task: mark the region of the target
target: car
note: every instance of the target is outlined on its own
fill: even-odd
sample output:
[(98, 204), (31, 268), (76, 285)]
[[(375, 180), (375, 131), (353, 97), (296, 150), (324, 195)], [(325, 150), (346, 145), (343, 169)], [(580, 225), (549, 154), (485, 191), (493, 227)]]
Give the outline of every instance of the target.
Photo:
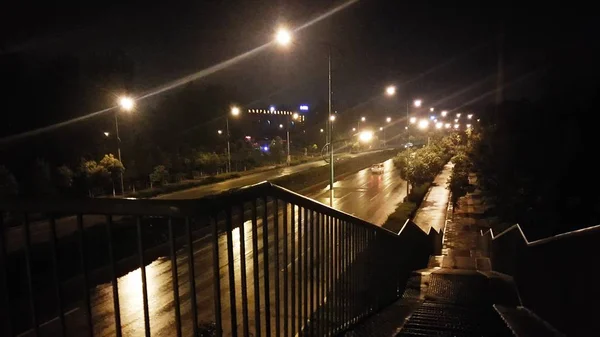
[(384, 167), (383, 163), (378, 163), (380, 164), (376, 164), (372, 165), (371, 170), (372, 173), (376, 174), (380, 174), (384, 173)]

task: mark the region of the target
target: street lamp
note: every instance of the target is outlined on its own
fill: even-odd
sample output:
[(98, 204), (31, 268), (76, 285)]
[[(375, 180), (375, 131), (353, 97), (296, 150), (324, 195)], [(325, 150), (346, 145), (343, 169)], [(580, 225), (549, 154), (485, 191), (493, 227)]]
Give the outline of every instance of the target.
[(430, 112), (433, 112), (434, 110), (434, 109), (432, 106), (430, 109)]
[(290, 44), (292, 39), (292, 36), (289, 30), (285, 28), (279, 28), (275, 35), (275, 40), (278, 44), (282, 46), (286, 46)]
[(387, 117), (386, 120), (387, 123), (390, 123), (391, 121), (391, 117)]
[(472, 119), (473, 114), (468, 114), (467, 117), (468, 119)]
[(438, 121), (435, 125), (436, 129), (441, 129), (443, 127), (443, 123), (439, 122)]
[(369, 131), (364, 131), (359, 134), (359, 140), (365, 143), (369, 142), (372, 140), (373, 136), (373, 132)]
[(356, 132), (357, 129), (356, 128), (352, 128), (352, 131), (355, 132)]
[[(118, 99), (118, 104), (121, 111), (130, 112), (134, 110), (135, 106), (135, 102), (132, 97), (123, 96)], [(118, 158), (122, 165), (123, 162), (121, 155), (121, 151), (120, 146), (121, 140), (119, 135), (118, 116), (118, 109), (115, 113), (115, 127), (117, 142), (117, 146)], [(123, 170), (121, 170), (120, 175), (121, 194), (124, 196), (124, 185)], [(105, 135), (108, 136), (106, 132)]]
[(223, 133), (222, 130), (217, 130), (217, 133), (220, 135)]
[[(286, 160), (288, 167), (291, 163), (290, 144), (290, 134), (289, 125), (291, 124), (291, 120), (290, 119), (287, 123), (286, 137), (287, 143), (287, 156)], [(300, 117), (298, 113), (294, 113), (291, 115), (291, 119), (296, 120)], [(280, 128), (282, 128), (282, 126), (280, 123)]]
[(391, 96), (395, 95), (396, 91), (396, 90), (395, 86), (388, 86), (386, 89), (386, 94), (390, 96)]
[(332, 123), (333, 122), (336, 120), (336, 116), (334, 115), (333, 115), (329, 117), (329, 119)]
[(413, 103), (415, 107), (421, 107), (422, 103), (422, 100), (420, 99), (415, 99)]
[[(328, 115), (330, 119), (332, 115), (332, 68), (331, 45), (327, 45), (328, 69)], [(334, 178), (334, 157), (333, 138), (332, 134), (333, 130), (332, 127), (332, 123), (329, 123), (328, 131), (329, 137), (330, 149), (329, 154), (330, 162), (329, 160), (330, 172), (330, 190), (333, 190)], [(292, 33), (288, 30), (284, 28), (280, 28), (277, 32), (275, 36), (275, 42), (280, 45), (285, 47), (290, 44), (293, 38)], [(333, 202), (333, 196), (330, 201)]]
[(107, 137), (109, 137), (110, 133), (108, 132), (103, 132), (103, 134)]
[(322, 134), (324, 131), (324, 129), (321, 128), (320, 131)]
[(415, 117), (411, 117), (409, 120), (410, 124), (415, 124), (417, 122), (417, 118)]
[(424, 129), (428, 128), (429, 124), (429, 121), (426, 119), (421, 119), (419, 122), (418, 126), (420, 129)]
[[(227, 172), (231, 172), (231, 157), (230, 142), (229, 121), (229, 115), (227, 115), (226, 118), (226, 129), (227, 149), (227, 155), (228, 159)], [(232, 106), (230, 110), (231, 115), (235, 117), (239, 116), (240, 114), (240, 110), (237, 106)], [(219, 134), (221, 134), (221, 130), (218, 130)]]
[(447, 111), (445, 110), (441, 112), (441, 116), (444, 117), (448, 116), (447, 115)]

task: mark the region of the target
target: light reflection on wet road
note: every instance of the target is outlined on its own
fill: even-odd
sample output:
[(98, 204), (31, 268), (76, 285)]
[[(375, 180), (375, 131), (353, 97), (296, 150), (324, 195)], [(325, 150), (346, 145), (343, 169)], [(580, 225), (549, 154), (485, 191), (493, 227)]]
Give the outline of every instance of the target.
[[(387, 160), (384, 174), (372, 174), (369, 168), (349, 175), (334, 184), (333, 207), (373, 223), (381, 225), (405, 195), (406, 186), (394, 169), (392, 161)], [(161, 257), (146, 266), (148, 301), (151, 335), (156, 336), (175, 336), (175, 323), (171, 260), (167, 257)], [(298, 246), (298, 215), (294, 216), (295, 229), (290, 228), (292, 216), (288, 207), (288, 238), (283, 237), (283, 213), (279, 202), (278, 223), (278, 254), (275, 254), (274, 226), (272, 204), (270, 206), (268, 225), (269, 246), (268, 253), (270, 308), (275, 308), (275, 274), (278, 273), (280, 295), (283, 299), (284, 255), (290, 267), (292, 261), (290, 250), (293, 243), (296, 254), (293, 261), (297, 267), (305, 255), (304, 246)], [(198, 314), (200, 325), (214, 321), (214, 299), (212, 238), (208, 236), (195, 241), (193, 256)], [(124, 336), (144, 336), (144, 318), (141, 273), (139, 268), (118, 279), (121, 324)], [(93, 288), (91, 296), (95, 336), (112, 336), (116, 334), (114, 321), (113, 292), (111, 284), (107, 283)], [(177, 254), (177, 273), (183, 336), (192, 336), (192, 318), (187, 249), (180, 249)], [(248, 303), (249, 331), (256, 336), (254, 317), (255, 309), (254, 272), (252, 224), (247, 213), (244, 217), (245, 274)], [(224, 333), (229, 335), (231, 323), (227, 255), (227, 235), (219, 235), (219, 263), (220, 293)], [(235, 228), (232, 233), (236, 295), (236, 313), (238, 332), (242, 332), (242, 279), (240, 229)], [(257, 240), (259, 283), (261, 324), (264, 334), (265, 320), (264, 309), (265, 305), (264, 284), (265, 276), (262, 213), (257, 220)], [(67, 319), (67, 329), (71, 330), (69, 335), (79, 335), (81, 331), (77, 330), (84, 318), (84, 310), (74, 310)], [(330, 203), (330, 193), (327, 189), (306, 193), (306, 195), (327, 205)], [(271, 309), (271, 328), (275, 327), (275, 312)], [(279, 271), (273, 261), (279, 256)], [(287, 253), (283, 249), (284, 239), (288, 247)], [(330, 242), (338, 242), (340, 238), (332, 237)], [(280, 318), (283, 326), (283, 308), (281, 308)], [(306, 239), (302, 228), (301, 242)], [(294, 284), (297, 290), (300, 284), (294, 279)], [(50, 329), (56, 324), (47, 324)], [(335, 260), (335, 255), (327, 259)], [(241, 223), (238, 218), (234, 223)], [(288, 268), (288, 276), (292, 279)]]

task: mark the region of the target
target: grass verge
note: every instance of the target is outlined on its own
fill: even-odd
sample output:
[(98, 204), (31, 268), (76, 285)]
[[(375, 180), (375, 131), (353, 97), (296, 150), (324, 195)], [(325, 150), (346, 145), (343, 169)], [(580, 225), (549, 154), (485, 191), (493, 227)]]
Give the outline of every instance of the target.
[(396, 233), (400, 231), (406, 220), (413, 217), (428, 191), (432, 183), (426, 183), (413, 188), (404, 202), (399, 203), (394, 213), (390, 214), (382, 227), (387, 229)]

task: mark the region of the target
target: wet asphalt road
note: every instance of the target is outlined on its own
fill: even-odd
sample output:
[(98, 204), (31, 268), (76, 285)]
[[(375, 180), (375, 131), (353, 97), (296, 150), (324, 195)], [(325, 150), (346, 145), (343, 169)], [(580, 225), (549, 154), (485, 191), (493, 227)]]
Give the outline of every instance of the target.
[[(244, 217), (244, 235), (240, 237), (240, 228), (232, 231), (237, 327), (241, 333), (243, 325), (242, 304), (242, 274), (246, 276), (246, 284), (248, 303), (248, 326), (251, 334), (256, 335), (256, 326), (253, 319), (255, 311), (255, 275), (259, 281), (261, 325), (264, 333), (265, 325), (265, 257), (269, 260), (268, 264), (271, 329), (275, 329), (275, 319), (279, 316), (283, 330), (283, 300), (278, 315), (275, 311), (275, 293), (277, 288), (283, 297), (283, 280), (286, 273), (291, 278), (291, 261), (296, 268), (303, 268), (303, 259), (309, 259), (313, 249), (309, 246), (305, 249), (305, 221), (300, 222), (301, 230), (299, 236), (297, 214), (293, 217), (287, 209), (287, 237), (283, 236), (283, 211), (277, 212), (278, 228), (278, 241), (274, 235), (274, 213), (271, 206), (268, 221), (268, 254), (264, 254), (263, 219), (259, 218), (256, 224), (257, 237), (256, 244), (258, 268), (255, 270), (252, 224), (248, 216)], [(347, 176), (334, 184), (333, 207), (376, 224), (381, 225), (405, 195), (406, 186), (393, 168), (392, 160), (387, 160), (384, 174), (372, 174), (369, 168)], [(175, 305), (173, 289), (172, 265), (169, 257), (161, 257), (145, 266), (146, 273), (151, 336), (175, 336)], [(208, 235), (195, 241), (193, 245), (193, 258), (195, 291), (200, 324), (214, 321), (214, 292), (213, 244), (212, 236)], [(123, 336), (144, 336), (144, 312), (141, 273), (141, 269), (137, 268), (118, 279), (120, 316)], [(96, 286), (91, 292), (92, 314), (94, 325), (94, 336), (115, 336), (113, 289), (110, 282)], [(183, 336), (192, 336), (192, 316), (189, 280), (189, 257), (187, 249), (180, 249), (176, 260)], [(223, 234), (218, 236), (220, 294), (225, 335), (231, 332), (230, 296), (228, 279), (227, 236)], [(82, 302), (72, 304), (66, 317), (68, 335), (77, 336), (85, 333), (85, 310)], [(330, 192), (326, 190), (308, 191), (305, 195), (325, 204), (330, 205)], [(58, 319), (44, 323), (42, 335), (56, 335), (59, 330)], [(345, 238), (332, 235), (325, 238), (328, 243), (342, 242)], [(245, 250), (245, 273), (242, 273), (241, 245), (243, 241)], [(336, 261), (336, 254), (331, 253), (327, 261)], [(296, 251), (293, 259), (290, 250), (293, 242)], [(301, 283), (295, 280), (296, 296)], [(279, 288), (274, 286), (276, 277), (279, 277)], [(291, 295), (291, 279), (286, 286)], [(323, 281), (315, 276), (315, 285)], [(284, 253), (284, 240), (289, 249)], [(311, 269), (318, 268), (319, 264), (315, 263)], [(295, 228), (291, 224), (292, 217), (295, 221)], [(292, 309), (288, 306), (288, 319)], [(279, 257), (279, 267), (274, 261)], [(234, 225), (242, 223), (238, 218)], [(279, 245), (276, 254), (275, 241)], [(316, 242), (322, 242), (323, 234), (320, 241), (313, 237)], [(303, 244), (298, 246), (299, 237)], [(286, 268), (284, 262), (286, 258), (288, 263)], [(308, 236), (315, 235), (312, 230)]]

